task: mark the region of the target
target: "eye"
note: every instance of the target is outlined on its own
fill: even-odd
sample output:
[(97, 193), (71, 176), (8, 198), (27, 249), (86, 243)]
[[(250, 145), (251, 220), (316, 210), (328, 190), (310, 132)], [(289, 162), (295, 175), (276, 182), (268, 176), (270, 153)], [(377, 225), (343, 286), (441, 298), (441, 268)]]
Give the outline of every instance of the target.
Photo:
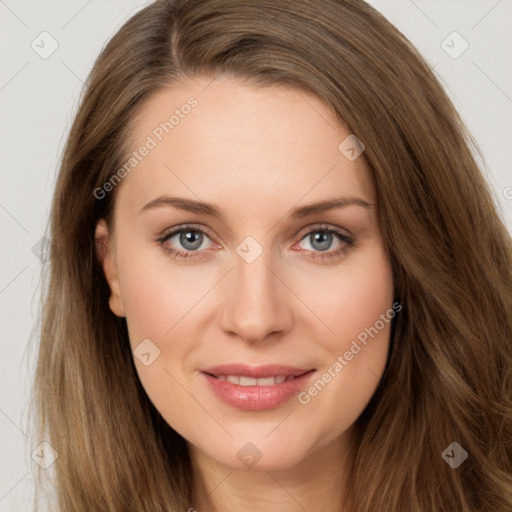
[[(309, 230), (303, 235), (299, 244), (306, 242), (307, 247), (306, 248), (311, 254), (307, 256), (313, 259), (332, 260), (340, 259), (349, 249), (355, 245), (355, 238), (344, 233), (340, 229), (330, 227), (325, 225), (321, 225)], [(336, 247), (332, 250), (333, 243)]]
[[(208, 257), (211, 248), (206, 242), (212, 239), (204, 228), (191, 225), (176, 227), (171, 231), (166, 233), (157, 240), (165, 252), (175, 258), (182, 259), (192, 258), (197, 259)], [(312, 259), (329, 260), (336, 260), (341, 258), (349, 249), (355, 245), (355, 238), (344, 233), (338, 228), (330, 227), (326, 225), (319, 225), (303, 233), (298, 245), (305, 241), (310, 246), (306, 248), (307, 257)], [(336, 247), (332, 249), (333, 243)]]
[[(204, 229), (193, 226), (182, 226), (175, 229), (158, 239), (164, 251), (174, 257), (179, 258), (202, 258), (207, 256), (206, 249), (204, 242), (210, 238)], [(184, 250), (179, 249), (180, 245)]]

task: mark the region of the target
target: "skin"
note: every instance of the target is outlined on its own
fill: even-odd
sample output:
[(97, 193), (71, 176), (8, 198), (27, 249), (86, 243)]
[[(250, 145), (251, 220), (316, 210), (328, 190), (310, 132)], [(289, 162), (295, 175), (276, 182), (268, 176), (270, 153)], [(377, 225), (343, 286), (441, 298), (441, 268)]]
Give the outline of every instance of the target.
[[(188, 441), (194, 465), (204, 479), (212, 504), (203, 502), (200, 488), (191, 507), (200, 510), (280, 511), (289, 512), (308, 510), (349, 511), (341, 506), (355, 421), (373, 396), (384, 370), (389, 346), (390, 322), (305, 405), (295, 397), (274, 409), (259, 411), (241, 411), (217, 399), (198, 370), (213, 365), (235, 362), (258, 365), (275, 363), (317, 369), (313, 382), (329, 369), (364, 329), (373, 325), (393, 305), (393, 280), (389, 256), (382, 237), (376, 207), (376, 194), (362, 156), (351, 162), (337, 148), (350, 132), (337, 121), (329, 108), (316, 97), (287, 87), (258, 87), (228, 76), (215, 79), (200, 79), (154, 94), (132, 126), (138, 149), (157, 126), (193, 95), (199, 103), (118, 185), (113, 227), (100, 220), (95, 234), (106, 276), (111, 289), (110, 308), (116, 315), (126, 317), (132, 349), (148, 338), (161, 353), (148, 367), (135, 358), (138, 375), (150, 399), (168, 423)], [(214, 203), (222, 212), (223, 220), (166, 206), (140, 210), (162, 194)], [(340, 196), (353, 196), (369, 202), (369, 207), (350, 205), (301, 218), (290, 218), (292, 208)], [(198, 250), (180, 242), (179, 234), (160, 244), (160, 235), (186, 223), (208, 230)], [(355, 237), (355, 245), (348, 246), (333, 234), (330, 246), (323, 252), (314, 238), (321, 225)], [(250, 264), (235, 250), (250, 235), (264, 251)], [(257, 447), (262, 459), (249, 468), (236, 455), (248, 441)], [(203, 259), (176, 259), (164, 251), (165, 246), (206, 255)], [(345, 252), (336, 259), (313, 258), (345, 247)]]

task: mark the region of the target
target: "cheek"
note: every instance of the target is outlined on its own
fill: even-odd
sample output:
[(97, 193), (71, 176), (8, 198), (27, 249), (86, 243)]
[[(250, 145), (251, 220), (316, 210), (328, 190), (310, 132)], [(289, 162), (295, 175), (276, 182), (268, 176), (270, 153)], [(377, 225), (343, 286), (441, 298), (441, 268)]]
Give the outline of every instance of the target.
[(394, 290), (392, 270), (389, 259), (382, 245), (376, 243), (371, 249), (357, 253), (340, 264), (339, 268), (333, 272), (331, 268), (327, 273), (304, 273), (300, 283), (301, 297), (306, 304), (311, 305), (313, 312), (320, 321), (319, 330), (325, 331), (322, 324), (330, 331), (330, 336), (322, 336), (323, 344), (332, 353), (343, 349), (350, 345), (351, 341), (367, 328), (371, 327), (392, 306)]
[[(190, 387), (182, 376), (190, 374), (191, 355), (200, 348), (200, 332), (192, 326), (201, 314), (207, 301), (205, 296), (212, 285), (211, 269), (202, 269), (198, 266), (191, 265), (187, 267), (178, 265), (159, 250), (141, 248), (134, 242), (125, 242), (123, 249), (117, 262), (130, 343), (138, 376), (151, 401), (164, 416), (169, 423), (176, 424), (187, 423), (186, 412), (193, 404), (187, 391)], [(150, 354), (139, 358), (143, 354)]]
[(118, 272), (132, 348), (144, 339), (150, 338), (161, 344), (172, 337), (188, 319), (189, 311), (193, 313), (194, 305), (198, 304), (211, 285), (212, 279), (208, 272), (198, 266), (181, 266), (177, 264), (159, 248), (149, 247), (140, 248), (135, 242), (127, 242), (122, 255), (118, 260)]
[[(126, 252), (126, 259), (118, 262), (120, 279), (130, 344), (133, 352), (136, 370), (141, 383), (151, 401), (169, 424), (179, 432), (189, 435), (197, 421), (193, 420), (198, 413), (188, 391), (190, 387), (183, 377), (186, 364), (191, 351), (195, 350), (195, 338), (188, 333), (187, 322), (194, 312), (193, 307), (204, 293), (200, 285), (201, 276), (192, 283), (190, 271), (186, 272), (161, 257), (156, 262), (151, 253), (137, 254), (134, 250), (132, 254)], [(205, 283), (212, 281), (205, 276)]]
[(124, 281), (123, 292), (123, 298), (127, 323), (130, 337), (130, 342), (133, 348), (144, 339), (148, 338), (156, 341), (162, 339), (167, 331), (171, 330), (175, 321), (170, 312), (181, 309), (177, 295), (174, 291), (161, 280), (155, 280), (150, 270), (133, 275)]
[(330, 288), (335, 290), (327, 299), (316, 301), (323, 317), (335, 334), (323, 340), (322, 347), (328, 355), (319, 369), (318, 379), (299, 396), (299, 401), (310, 414), (314, 414), (318, 419), (318, 423), (324, 426), (324, 434), (328, 435), (347, 428), (356, 420), (365, 408), (378, 386), (385, 368), (388, 354), (392, 322), (399, 308), (397, 303), (393, 309), (393, 277), (389, 259), (383, 249), (379, 249), (360, 258), (354, 266), (345, 269), (337, 282), (333, 281)]

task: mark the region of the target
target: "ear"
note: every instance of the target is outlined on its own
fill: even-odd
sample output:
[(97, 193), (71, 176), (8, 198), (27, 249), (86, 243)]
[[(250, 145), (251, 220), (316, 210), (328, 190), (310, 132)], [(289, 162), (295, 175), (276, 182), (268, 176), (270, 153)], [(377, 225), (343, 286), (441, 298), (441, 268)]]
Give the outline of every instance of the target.
[(109, 299), (109, 307), (114, 314), (120, 317), (125, 317), (124, 305), (118, 279), (116, 264), (115, 254), (112, 250), (108, 226), (105, 220), (101, 219), (96, 225), (95, 236), (95, 243), (97, 256), (103, 268), (104, 274), (110, 288), (111, 293)]

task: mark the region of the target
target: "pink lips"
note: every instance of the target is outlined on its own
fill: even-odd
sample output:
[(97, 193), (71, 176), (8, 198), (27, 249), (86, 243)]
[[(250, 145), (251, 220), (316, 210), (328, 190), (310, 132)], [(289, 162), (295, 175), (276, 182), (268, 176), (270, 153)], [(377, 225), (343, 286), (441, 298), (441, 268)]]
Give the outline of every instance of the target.
[[(217, 396), (226, 403), (234, 407), (244, 410), (256, 411), (274, 408), (287, 401), (305, 387), (315, 370), (281, 365), (268, 365), (255, 367), (242, 364), (227, 364), (203, 369), (201, 373), (206, 379), (210, 387)], [(252, 383), (251, 379), (266, 379), (261, 385), (243, 385), (223, 380), (223, 376), (235, 376), (242, 377), (245, 383)], [(266, 384), (270, 377), (279, 377), (271, 386)], [(286, 380), (282, 382), (284, 376)]]

